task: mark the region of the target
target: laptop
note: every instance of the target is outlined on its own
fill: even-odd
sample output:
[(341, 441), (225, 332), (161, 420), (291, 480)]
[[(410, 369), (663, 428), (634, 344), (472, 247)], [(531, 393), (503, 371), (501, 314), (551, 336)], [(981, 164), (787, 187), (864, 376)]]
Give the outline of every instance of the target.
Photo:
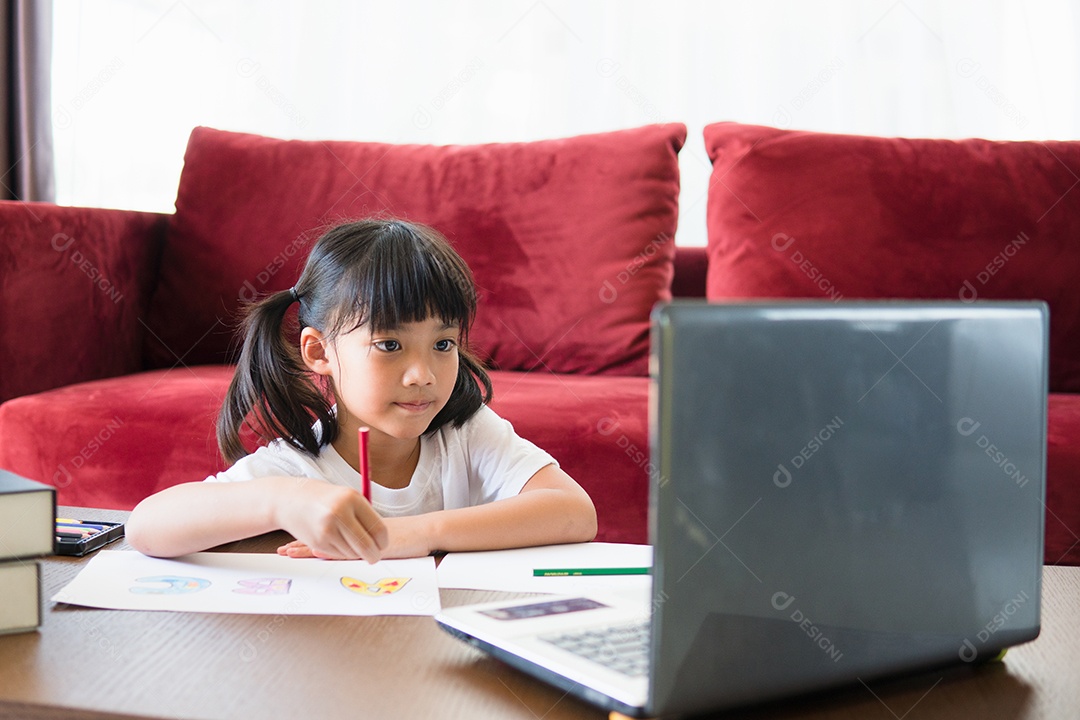
[(1006, 648), (1039, 635), (1046, 450), (1048, 308), (1041, 302), (789, 302), (730, 304), (678, 301), (656, 307), (652, 319), (649, 531), (654, 550), (652, 591), (618, 595), (544, 596), (445, 609), (436, 618), (441, 627), (509, 664), (603, 708), (634, 716), (685, 714), (724, 709), (941, 666), (994, 659)]

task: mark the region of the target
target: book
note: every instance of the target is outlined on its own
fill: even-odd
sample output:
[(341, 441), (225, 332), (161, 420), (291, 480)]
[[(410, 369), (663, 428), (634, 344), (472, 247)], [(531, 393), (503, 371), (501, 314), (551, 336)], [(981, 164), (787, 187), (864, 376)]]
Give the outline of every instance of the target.
[(18, 558), (29, 558), (52, 554), (54, 546), (56, 509), (56, 492), (53, 487), (27, 479), (5, 470), (0, 470), (0, 561)]
[(40, 563), (32, 560), (13, 560), (0, 563), (0, 634), (4, 634), (34, 630), (41, 625), (41, 590)]

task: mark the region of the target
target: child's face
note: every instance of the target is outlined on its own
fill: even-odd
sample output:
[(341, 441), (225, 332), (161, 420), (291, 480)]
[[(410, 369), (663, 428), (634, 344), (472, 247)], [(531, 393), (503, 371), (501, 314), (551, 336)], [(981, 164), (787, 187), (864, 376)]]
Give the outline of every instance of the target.
[(353, 432), (362, 425), (399, 439), (418, 438), (449, 399), (456, 382), (459, 364), (458, 347), (459, 328), (434, 317), (423, 321), (406, 324), (394, 330), (373, 332), (368, 324), (338, 336), (326, 349), (326, 373), (333, 378), (339, 401), (338, 416), (344, 430)]

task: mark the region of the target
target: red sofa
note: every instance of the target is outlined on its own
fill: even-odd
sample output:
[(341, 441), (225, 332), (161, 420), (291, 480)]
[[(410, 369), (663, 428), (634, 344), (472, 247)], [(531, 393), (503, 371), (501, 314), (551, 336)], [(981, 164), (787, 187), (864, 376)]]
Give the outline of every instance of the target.
[(0, 466), (58, 486), (60, 503), (126, 509), (157, 489), (202, 477), (223, 467), (213, 439), (213, 422), (231, 374), (236, 310), (259, 293), (290, 287), (318, 230), (341, 219), (375, 213), (399, 215), (436, 226), (450, 238), (474, 270), (482, 297), (472, 342), (493, 368), (494, 409), (555, 456), (598, 504), (601, 541), (645, 541), (648, 483), (647, 383), (648, 313), (654, 303), (675, 296), (730, 300), (773, 297), (995, 297), (1047, 299), (1052, 319), (1046, 562), (1080, 564), (1080, 360), (1072, 325), (1080, 322), (1080, 292), (1066, 282), (1077, 275), (1080, 214), (1067, 182), (1080, 175), (1079, 143), (992, 143), (859, 138), (722, 123), (706, 128), (706, 146), (714, 165), (708, 208), (709, 248), (674, 248), (679, 182), (677, 158), (686, 130), (677, 123), (542, 142), (443, 147), (365, 143), (287, 141), (197, 127), (189, 142), (174, 215), (1, 202), (0, 367)]

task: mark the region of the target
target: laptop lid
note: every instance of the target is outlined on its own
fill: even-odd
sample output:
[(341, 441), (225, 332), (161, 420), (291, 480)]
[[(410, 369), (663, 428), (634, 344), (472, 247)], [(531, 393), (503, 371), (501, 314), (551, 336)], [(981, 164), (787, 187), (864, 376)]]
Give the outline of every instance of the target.
[(650, 712), (677, 713), (719, 708), (937, 665), (982, 659), (1038, 635), (1045, 482), (1048, 313), (1044, 303), (919, 303), (911, 302), (726, 304), (680, 301), (654, 310), (651, 424), (652, 481), (649, 532), (655, 547)]
[[(445, 609), (435, 618), (446, 631), (580, 698), (635, 716), (715, 710), (932, 666), (992, 659), (999, 650), (1038, 635), (1043, 526), (1048, 314), (1043, 303), (795, 303), (718, 305), (681, 301), (654, 310), (652, 348), (650, 536), (656, 549), (650, 598), (532, 598)], [(551, 634), (621, 623), (651, 617), (648, 678), (620, 677), (549, 643)]]

